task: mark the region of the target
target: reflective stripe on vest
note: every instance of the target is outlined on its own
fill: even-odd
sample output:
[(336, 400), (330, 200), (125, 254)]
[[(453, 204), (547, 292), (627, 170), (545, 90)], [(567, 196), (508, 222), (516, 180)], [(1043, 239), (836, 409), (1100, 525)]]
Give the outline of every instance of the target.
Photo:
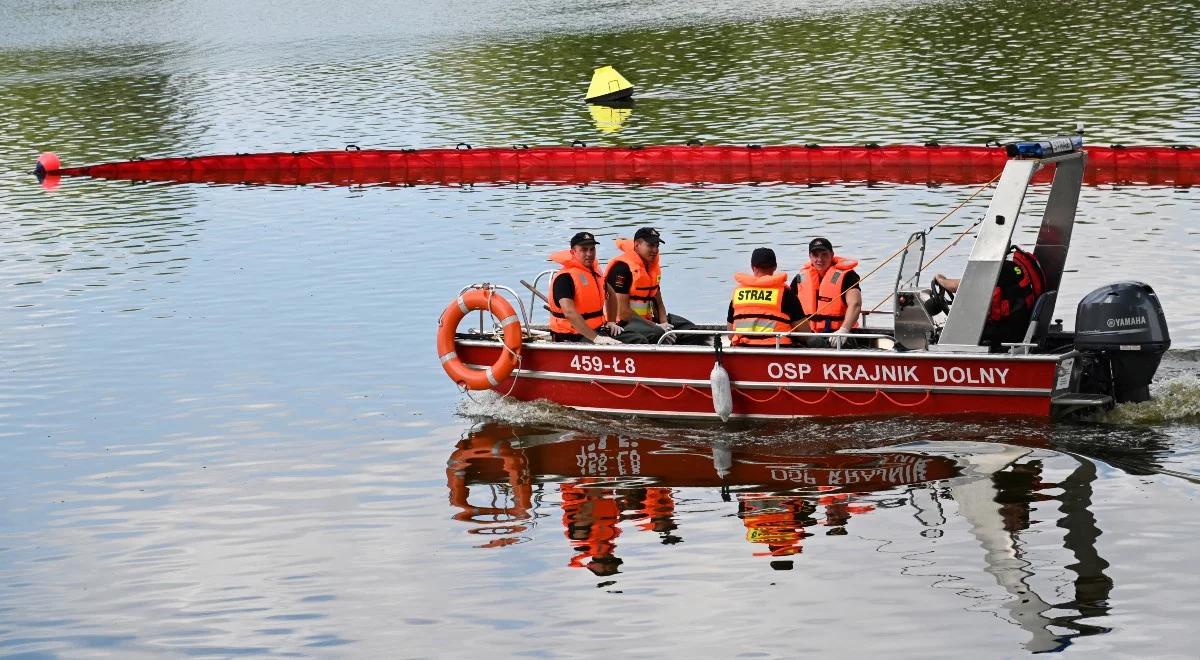
[[(733, 325), (736, 332), (731, 341), (732, 345), (775, 345), (777, 341), (776, 336), (760, 336), (744, 335), (739, 333), (778, 332), (787, 332), (791, 330), (791, 322), (782, 312), (783, 297), (786, 287), (786, 273), (778, 273), (774, 275), (757, 277), (739, 272), (735, 277), (739, 286), (733, 290), (731, 301), (733, 312)], [(788, 338), (782, 337), (778, 339), (780, 344), (789, 345), (793, 342)]]
[(810, 318), (812, 328), (814, 332), (834, 332), (841, 327), (847, 308), (841, 285), (845, 272), (852, 270), (858, 265), (858, 261), (834, 256), (831, 267), (827, 270), (823, 281), (811, 263), (805, 264), (798, 277), (799, 281), (796, 291), (805, 315)]
[(630, 269), (632, 276), (628, 294), (630, 307), (634, 314), (650, 322), (655, 322), (656, 298), (660, 290), (661, 276), (661, 268), (658, 258), (647, 267), (642, 257), (634, 251), (634, 242), (629, 239), (617, 239), (616, 246), (621, 253), (608, 262), (605, 272), (606, 280), (616, 262), (625, 263)]

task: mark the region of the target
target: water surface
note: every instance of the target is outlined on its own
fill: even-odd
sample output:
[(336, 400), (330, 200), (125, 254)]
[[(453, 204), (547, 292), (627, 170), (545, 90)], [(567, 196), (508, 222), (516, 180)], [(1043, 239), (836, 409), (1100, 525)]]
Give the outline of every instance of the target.
[[(886, 1), (697, 3), (359, 3), (352, 9), (317, 3), (60, 2), (0, 4), (0, 291), (0, 655), (126, 657), (272, 655), (387, 657), (634, 654), (1010, 657), (1038, 651), (1190, 658), (1195, 646), (1194, 503), (1200, 470), (1200, 315), (1197, 311), (1200, 194), (1189, 187), (1085, 187), (1060, 300), (1073, 301), (1103, 282), (1135, 276), (1152, 283), (1164, 303), (1174, 342), (1149, 403), (1122, 407), (1096, 423), (1052, 425), (1014, 420), (882, 420), (694, 427), (580, 415), (552, 407), (463, 398), (442, 374), (432, 350), (436, 316), (463, 283), (528, 279), (580, 228), (610, 239), (651, 223), (666, 237), (664, 293), (672, 310), (701, 321), (721, 316), (732, 276), (755, 246), (775, 245), (785, 270), (795, 270), (812, 235), (825, 235), (868, 271), (974, 191), (974, 187), (905, 185), (332, 187), (169, 185), (74, 179), (47, 193), (28, 174), (39, 151), (56, 150), (68, 165), (147, 156), (333, 148), (527, 144), (834, 143), (938, 141), (957, 144), (1058, 133), (1083, 120), (1093, 143), (1200, 145), (1200, 15), (1193, 4)], [(639, 87), (637, 104), (620, 126), (598, 125), (581, 98), (593, 66), (614, 64)], [(929, 248), (940, 252), (983, 211), (986, 195), (942, 223)], [(887, 267), (863, 285), (869, 306), (887, 297), (895, 272)], [(949, 250), (934, 270), (960, 272), (970, 241)], [(1036, 213), (1047, 193), (1041, 186), (1027, 200)]]

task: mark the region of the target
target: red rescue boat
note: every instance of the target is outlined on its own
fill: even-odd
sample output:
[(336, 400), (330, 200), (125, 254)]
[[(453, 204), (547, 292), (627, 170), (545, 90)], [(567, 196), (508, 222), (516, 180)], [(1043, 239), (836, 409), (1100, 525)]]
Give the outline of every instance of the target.
[[(679, 418), (785, 418), (802, 416), (1000, 414), (1040, 417), (1063, 415), (1149, 397), (1149, 384), (1170, 341), (1165, 318), (1153, 289), (1141, 282), (1120, 282), (1097, 289), (1080, 300), (1074, 333), (1051, 323), (1069, 244), (1086, 160), (1077, 137), (1013, 145), (987, 212), (981, 222), (956, 300), (919, 283), (924, 264), (924, 232), (916, 232), (905, 247), (893, 296), (892, 327), (855, 329), (854, 348), (726, 347), (729, 333), (723, 323), (665, 335), (706, 335), (710, 346), (553, 343), (520, 301), (521, 316), (503, 299), (504, 288), (488, 284), (468, 286), (447, 308), (439, 324), (438, 355), (447, 372), (463, 389), (490, 389), (521, 401), (546, 400), (579, 410)], [(992, 293), (1009, 249), (1027, 187), (1048, 170), (1053, 179), (1034, 253), (1046, 277), (1045, 292), (1038, 298), (1025, 336), (996, 350), (981, 344)], [(490, 311), (496, 327), (489, 331), (481, 313), (479, 331), (458, 333), (459, 320), (473, 310)], [(822, 336), (790, 332), (792, 337)]]
[[(1029, 356), (989, 355), (965, 356), (872, 349), (815, 350), (811, 349), (725, 348), (722, 361), (731, 381), (733, 416), (755, 418), (911, 414), (941, 415), (959, 412), (1049, 416), (1055, 396), (1068, 394), (1075, 353)], [(493, 389), (519, 400), (547, 400), (579, 410), (673, 417), (717, 417), (709, 381), (715, 358), (711, 347), (627, 345), (616, 347), (533, 341), (522, 347), (520, 369)], [(467, 365), (491, 365), (504, 353), (494, 341), (461, 337), (454, 352)]]

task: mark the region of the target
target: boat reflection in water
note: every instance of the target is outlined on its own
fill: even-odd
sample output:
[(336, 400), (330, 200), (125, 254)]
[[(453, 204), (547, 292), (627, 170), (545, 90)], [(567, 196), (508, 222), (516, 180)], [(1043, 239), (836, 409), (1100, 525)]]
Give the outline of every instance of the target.
[[(1028, 439), (1029, 446), (955, 441), (908, 442), (891, 446), (839, 450), (831, 443), (793, 447), (740, 447), (562, 431), (488, 423), (467, 434), (449, 458), (447, 474), (454, 519), (470, 524), (469, 533), (492, 537), (479, 547), (499, 547), (527, 541), (535, 519), (560, 515), (571, 556), (567, 563), (605, 577), (628, 570), (618, 553), (621, 534), (656, 534), (663, 545), (672, 546), (687, 537), (674, 507), (681, 496), (693, 504), (705, 494), (685, 489), (719, 489), (720, 499), (735, 505), (752, 555), (765, 557), (774, 570), (792, 570), (806, 543), (834, 542), (833, 537), (847, 535), (854, 518), (904, 508), (921, 536), (932, 541), (963, 521), (980, 547), (983, 571), (1009, 595), (995, 611), (1029, 633), (1025, 648), (1033, 652), (1062, 649), (1076, 636), (1108, 632), (1106, 628), (1081, 621), (1106, 615), (1112, 584), (1095, 544), (1100, 532), (1089, 509), (1097, 467), (1091, 460), (1048, 450), (1044, 440)], [(1073, 558), (1067, 563), (1031, 557), (1022, 533), (1030, 529), (1033, 506), (1043, 518), (1057, 500), (1057, 527), (1064, 529), (1063, 547)], [(1046, 457), (1074, 461), (1073, 471), (1055, 484), (1042, 481)], [(939, 564), (937, 553), (922, 553), (922, 562), (934, 562), (938, 581), (964, 571)], [(1074, 586), (1074, 598), (1064, 598), (1063, 577)], [(947, 502), (952, 500), (958, 515), (946, 514)], [(1039, 590), (1062, 600), (1045, 600)], [(972, 598), (969, 588), (958, 593)]]

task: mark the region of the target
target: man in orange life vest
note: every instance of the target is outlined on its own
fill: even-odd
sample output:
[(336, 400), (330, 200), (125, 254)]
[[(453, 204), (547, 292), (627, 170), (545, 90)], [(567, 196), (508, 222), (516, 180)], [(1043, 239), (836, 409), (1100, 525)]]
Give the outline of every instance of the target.
[[(777, 261), (773, 249), (760, 247), (753, 251), (751, 257), (752, 274), (738, 273), (734, 277), (738, 285), (733, 292), (727, 315), (728, 329), (740, 333), (733, 336), (731, 344), (737, 346), (776, 346), (777, 335), (755, 335), (749, 333), (778, 332), (790, 332), (795, 323), (802, 318), (801, 305), (795, 294), (786, 284), (786, 273), (776, 273)], [(792, 345), (792, 340), (781, 336), (778, 340), (779, 345)]]
[[(809, 263), (803, 266), (791, 283), (791, 288), (799, 300), (812, 332), (846, 334), (857, 325), (862, 306), (862, 299), (859, 285), (860, 277), (854, 269), (859, 261), (835, 256), (831, 242), (827, 238), (819, 237), (809, 242)], [(829, 343), (822, 338), (808, 345), (825, 345)]]
[[(607, 288), (606, 317), (611, 321), (615, 321), (623, 330), (618, 339), (624, 343), (657, 343), (664, 333), (673, 329), (690, 329), (695, 326), (685, 318), (667, 313), (660, 286), (662, 277), (659, 256), (660, 244), (665, 243), (656, 228), (644, 227), (637, 230), (632, 240), (623, 238), (615, 241), (619, 254), (609, 261), (605, 274), (605, 283)], [(663, 343), (673, 343), (678, 335), (669, 335)], [(693, 337), (684, 336), (682, 344)]]
[(614, 345), (621, 343), (609, 335), (618, 334), (623, 330), (615, 323), (607, 323), (604, 316), (605, 298), (602, 279), (595, 267), (596, 249), (597, 242), (591, 232), (579, 232), (572, 237), (569, 250), (558, 251), (549, 258), (563, 266), (551, 280), (549, 301), (550, 315), (549, 327), (554, 341), (589, 341), (596, 344)]
[[(1004, 260), (992, 297), (988, 317), (982, 333), (981, 342), (999, 350), (1003, 342), (1019, 342), (1023, 340), (1031, 319), (1033, 308), (1039, 296), (1044, 292), (1045, 280), (1040, 266), (1034, 256), (1014, 245), (1010, 247), (1011, 258)], [(956, 293), (962, 280), (948, 277), (939, 273), (934, 278), (947, 292)]]

